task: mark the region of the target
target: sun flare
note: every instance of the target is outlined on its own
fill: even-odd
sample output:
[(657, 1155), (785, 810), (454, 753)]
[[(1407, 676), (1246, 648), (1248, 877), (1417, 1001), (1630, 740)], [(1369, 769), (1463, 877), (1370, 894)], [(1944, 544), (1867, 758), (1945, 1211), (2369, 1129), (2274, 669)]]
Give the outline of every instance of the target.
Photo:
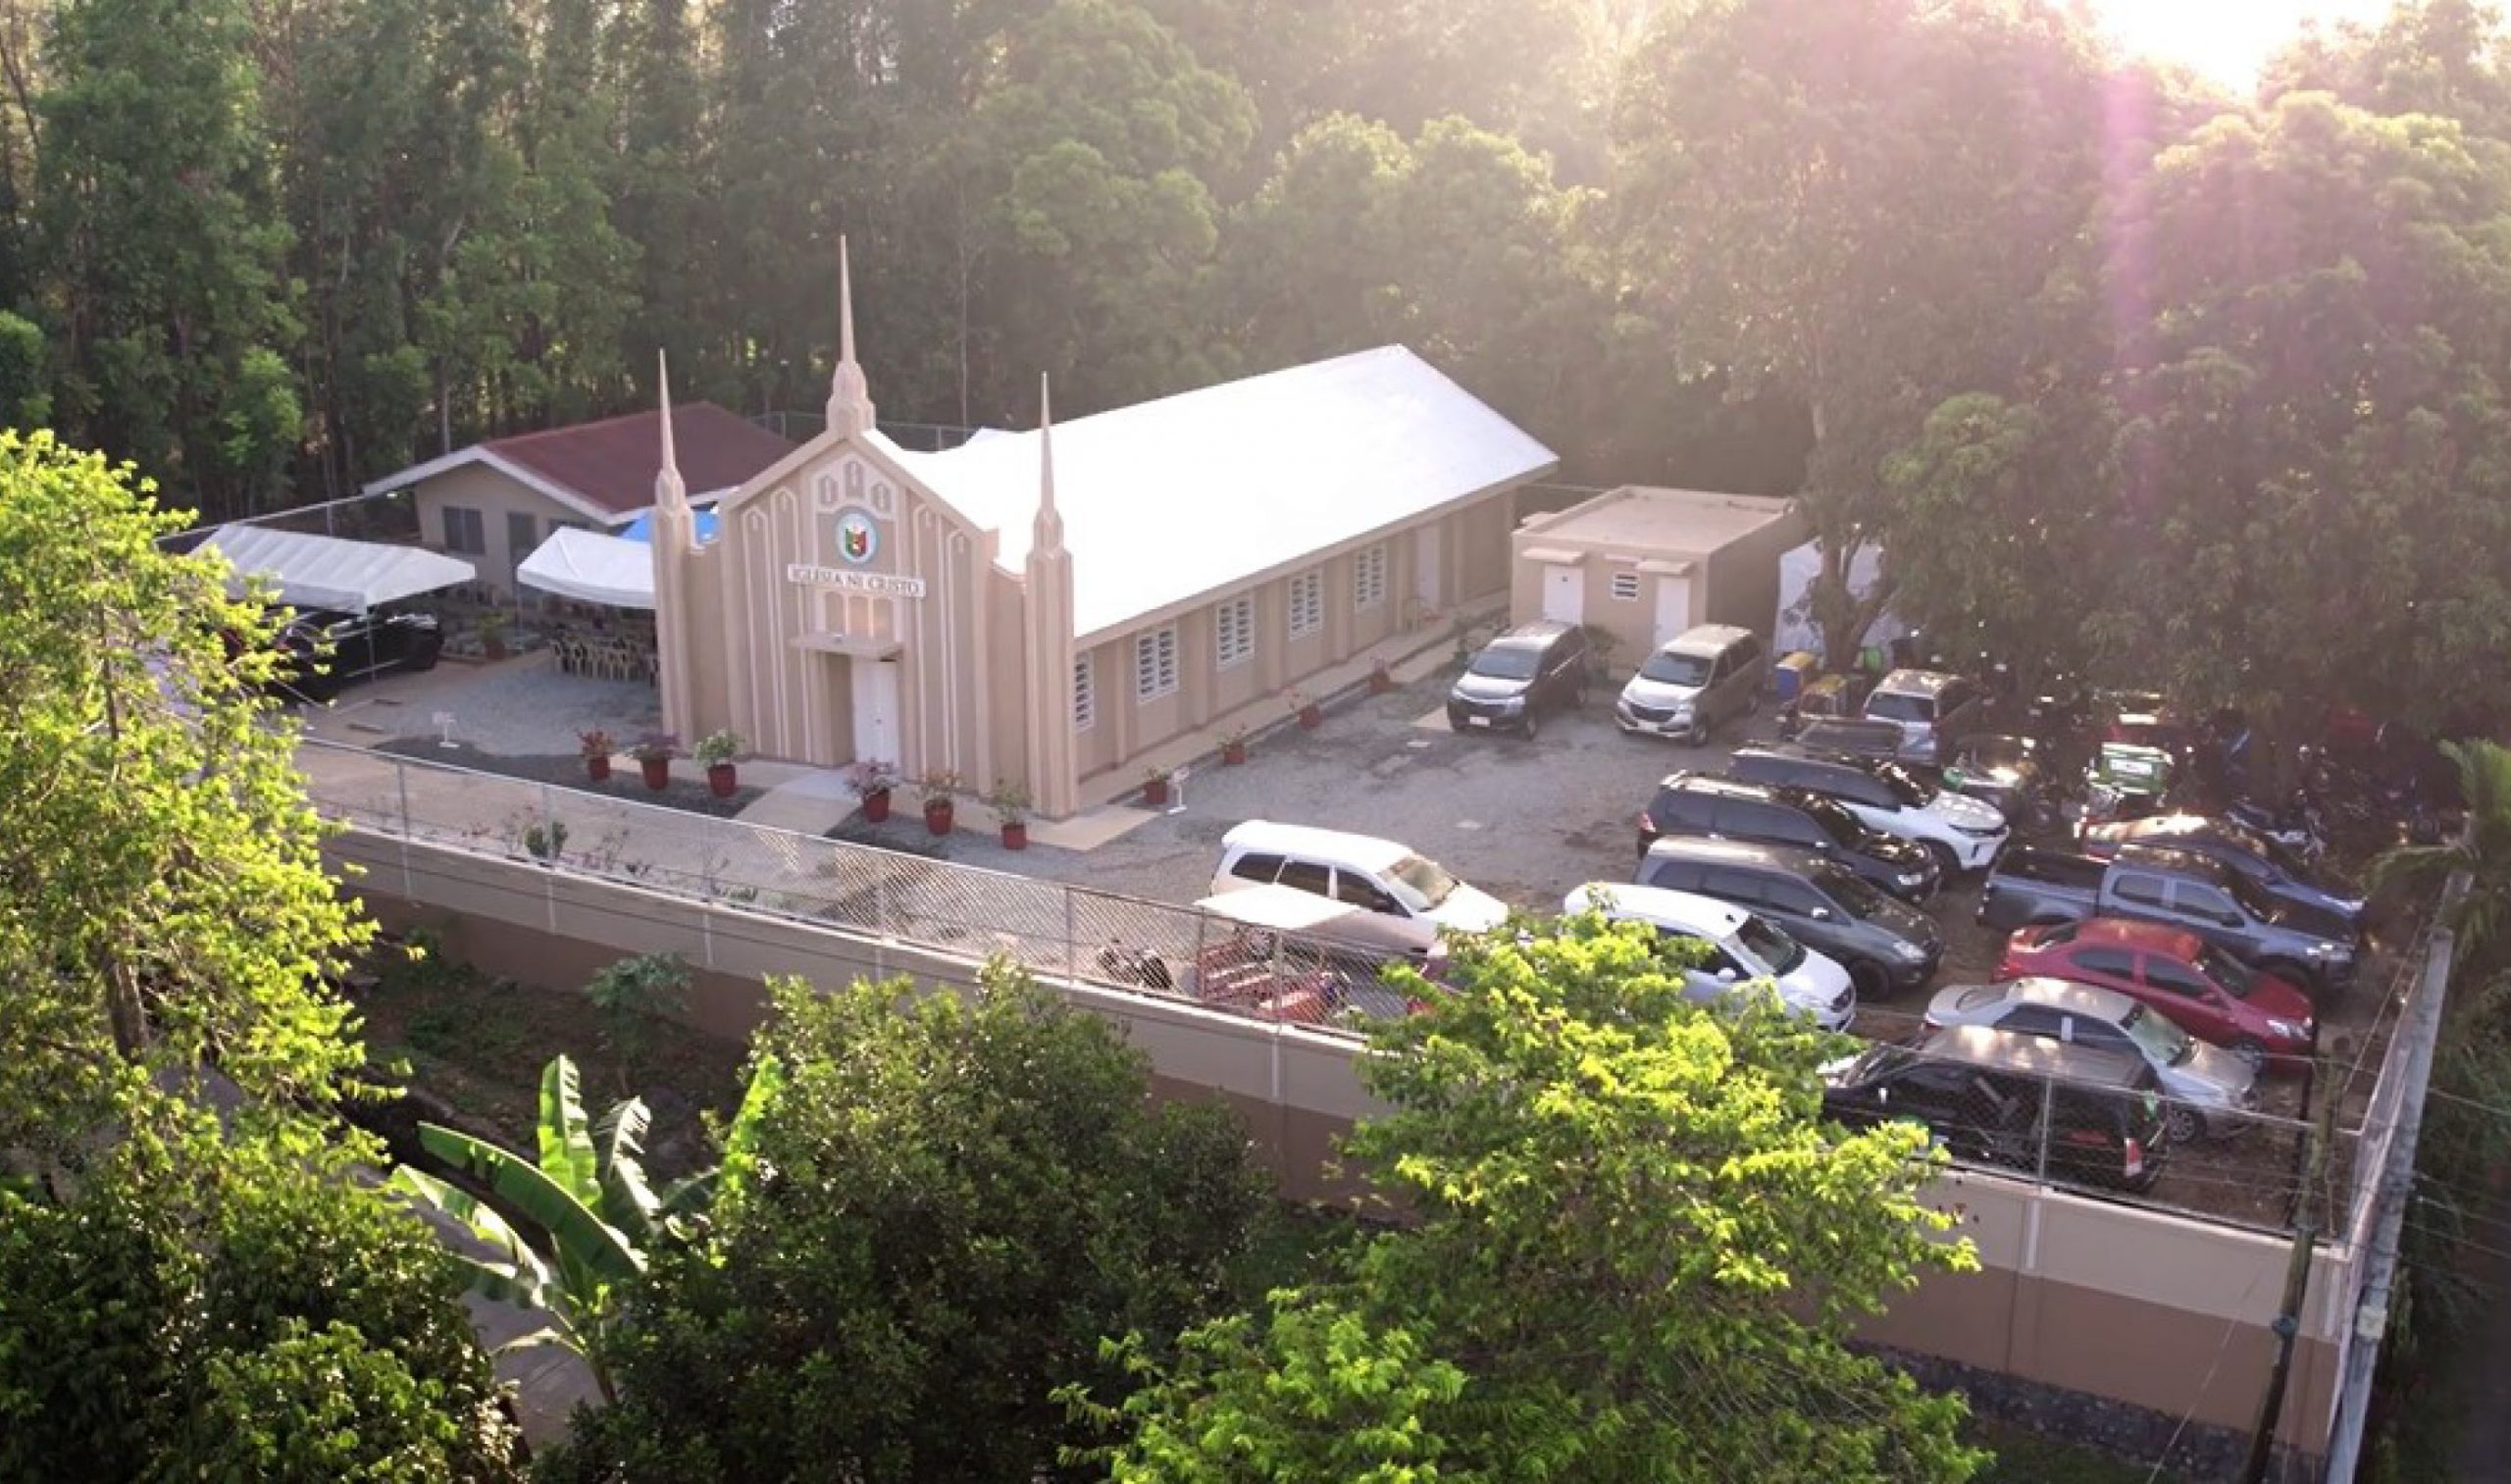
[(2387, 0), (2094, 0), (2093, 8), (2102, 28), (2127, 54), (2183, 65), (2226, 85), (2244, 90), (2254, 82), (2266, 60), (2299, 34), (2305, 24), (2315, 22), (2324, 29), (2347, 20), (2375, 25), (2388, 10)]

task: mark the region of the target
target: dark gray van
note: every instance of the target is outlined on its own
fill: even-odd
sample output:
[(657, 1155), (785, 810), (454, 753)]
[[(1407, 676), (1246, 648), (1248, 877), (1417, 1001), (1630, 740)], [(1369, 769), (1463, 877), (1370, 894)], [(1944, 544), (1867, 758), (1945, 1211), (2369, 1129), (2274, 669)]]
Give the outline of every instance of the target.
[(1841, 864), (1808, 850), (1728, 841), (1671, 838), (1658, 841), (1643, 859), (1634, 879), (1638, 884), (1695, 893), (1749, 910), (1776, 924), (1792, 938), (1847, 967), (1861, 1000), (1922, 988), (1934, 973), (1944, 951), (1941, 934), (1931, 917), (1881, 893)]

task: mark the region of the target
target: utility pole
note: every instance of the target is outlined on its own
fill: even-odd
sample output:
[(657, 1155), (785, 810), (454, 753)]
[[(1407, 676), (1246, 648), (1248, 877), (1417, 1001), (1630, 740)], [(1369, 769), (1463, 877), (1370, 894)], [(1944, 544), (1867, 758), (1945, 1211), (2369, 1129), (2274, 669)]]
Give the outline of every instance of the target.
[(2278, 1352), (2253, 1432), (2250, 1453), (2241, 1476), (2243, 1484), (2265, 1484), (2299, 1327), (2299, 1312), (2306, 1297), (2315, 1241), (2320, 1229), (2320, 1203), (2316, 1196), (2324, 1177), (2336, 1109), (2346, 1091), (2343, 1082), (2330, 1075), (2331, 1063), (2323, 1060), (2312, 1078), (2312, 1087), (2326, 1089), (2310, 1131), (2303, 1185), (2298, 1194), (2293, 1240), (2280, 1311), (2272, 1327), (2278, 1338)]

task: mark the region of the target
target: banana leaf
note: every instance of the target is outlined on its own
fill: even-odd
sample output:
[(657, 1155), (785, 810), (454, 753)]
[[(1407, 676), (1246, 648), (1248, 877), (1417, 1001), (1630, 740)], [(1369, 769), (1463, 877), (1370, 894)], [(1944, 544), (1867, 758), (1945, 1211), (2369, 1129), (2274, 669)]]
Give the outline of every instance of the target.
[(422, 1146), (432, 1154), (483, 1181), (491, 1192), (521, 1216), (549, 1234), (553, 1254), (607, 1282), (625, 1282), (643, 1271), (644, 1257), (632, 1241), (541, 1170), (504, 1149), (439, 1125), (423, 1122), (418, 1126)]
[(660, 1216), (660, 1203), (649, 1187), (641, 1163), (643, 1142), (651, 1117), (641, 1099), (632, 1098), (612, 1107), (594, 1130), (598, 1148), (603, 1215), (614, 1225), (631, 1232), (641, 1241), (648, 1240)]
[(550, 1273), (541, 1259), (500, 1214), (463, 1190), (408, 1166), (396, 1166), (387, 1183), (464, 1226), (478, 1239), (506, 1255), (503, 1262), (483, 1259), (458, 1252), (453, 1254), (465, 1267), (470, 1287), (485, 1297), (526, 1307), (546, 1309)]
[(598, 1160), (580, 1099), (578, 1070), (570, 1058), (563, 1055), (554, 1057), (544, 1069), (539, 1092), (538, 1148), (540, 1169), (585, 1206), (597, 1207), (601, 1202)]

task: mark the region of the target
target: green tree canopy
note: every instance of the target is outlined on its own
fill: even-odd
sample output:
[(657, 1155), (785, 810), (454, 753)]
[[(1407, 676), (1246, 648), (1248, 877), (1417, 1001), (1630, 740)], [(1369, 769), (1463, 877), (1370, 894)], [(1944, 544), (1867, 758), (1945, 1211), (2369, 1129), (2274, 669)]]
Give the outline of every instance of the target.
[(1347, 1151), (1413, 1220), (1364, 1240), (1312, 1285), (1276, 1292), (1260, 1314), (1231, 1318), (1188, 1336), (1182, 1361), (1115, 1411), (1131, 1429), (1113, 1467), (1119, 1480), (1424, 1479), (1960, 1480), (1980, 1462), (1956, 1437), (1963, 1407), (1844, 1346), (1845, 1325), (1932, 1270), (1972, 1267), (1969, 1246), (1939, 1240), (1953, 1220), (1920, 1200), (1933, 1167), (1922, 1130), (1899, 1125), (1852, 1135), (1820, 1119), (1819, 1065), (1842, 1045), (1765, 1000), (1725, 1014), (1686, 1002), (1678, 957), (1644, 930), (1590, 917), (1460, 950), (1451, 994), (1412, 983), (1430, 1010), (1378, 1028), (1363, 1077), (1395, 1110), (1357, 1129)]

